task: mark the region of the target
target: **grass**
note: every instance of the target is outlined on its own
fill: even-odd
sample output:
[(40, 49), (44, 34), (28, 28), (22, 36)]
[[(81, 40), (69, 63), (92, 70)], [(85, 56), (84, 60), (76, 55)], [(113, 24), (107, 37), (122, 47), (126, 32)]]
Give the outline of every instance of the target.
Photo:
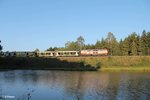
[(69, 62), (66, 60), (64, 60), (62, 61), (56, 58), (41, 58), (35, 57), (31, 58), (19, 57), (2, 57), (4, 58), (0, 58), (0, 70), (19, 69), (24, 69), (39, 70), (64, 70), (77, 71), (81, 70), (82, 71), (86, 70), (89, 71), (94, 71), (98, 70), (93, 66), (89, 65), (86, 65), (82, 62)]
[(150, 72), (150, 56), (113, 56), (111, 57), (68, 57), (70, 58), (66, 57), (62, 57), (58, 59), (62, 60), (66, 60), (70, 62), (77, 62), (81, 61), (92, 66), (96, 66), (94, 67), (100, 66), (100, 71), (139, 71)]
[(102, 67), (121, 67), (119, 66), (124, 67), (139, 67), (143, 66), (150, 67), (150, 56), (114, 56), (110, 57), (62, 57), (58, 58), (61, 60), (65, 60), (69, 62), (79, 62), (81, 61), (85, 63), (85, 64), (89, 64), (93, 66), (97, 66), (96, 65), (98, 62), (101, 66)]
[(0, 58), (0, 69), (35, 69), (54, 70), (96, 70), (98, 69), (100, 71), (137, 71), (150, 72), (150, 56), (114, 56), (110, 57), (67, 57), (49, 58), (35, 58), (37, 57), (29, 58), (14, 57), (8, 58)]
[(105, 71), (116, 72), (125, 71), (138, 72), (150, 72), (150, 67), (109, 67), (105, 68), (106, 67), (102, 68), (98, 71)]

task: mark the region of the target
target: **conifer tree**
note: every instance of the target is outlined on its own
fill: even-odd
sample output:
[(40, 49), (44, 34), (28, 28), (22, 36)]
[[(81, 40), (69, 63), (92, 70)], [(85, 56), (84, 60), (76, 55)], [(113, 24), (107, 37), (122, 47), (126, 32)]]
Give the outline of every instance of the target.
[[(0, 52), (2, 50), (2, 46), (0, 44)], [(0, 42), (1, 44), (1, 39)]]
[(141, 38), (141, 47), (142, 55), (148, 55), (148, 45), (149, 43), (147, 42), (150, 42), (148, 38), (148, 35), (145, 30), (143, 30)]
[(118, 46), (120, 47), (118, 47), (118, 51), (117, 55), (119, 56), (123, 56), (124, 55), (123, 50), (123, 40), (121, 39)]

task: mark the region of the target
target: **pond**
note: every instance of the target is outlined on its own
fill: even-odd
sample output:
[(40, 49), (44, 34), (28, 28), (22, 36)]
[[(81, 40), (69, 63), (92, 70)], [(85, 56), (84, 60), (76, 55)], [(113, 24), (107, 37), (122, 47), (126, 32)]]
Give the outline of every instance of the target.
[(15, 98), (9, 99), (4, 99), (7, 100), (150, 100), (150, 73), (124, 72), (96, 72), (64, 71), (56, 71), (34, 70), (14, 70), (12, 71), (0, 71), (0, 96), (4, 95), (11, 96), (15, 96)]

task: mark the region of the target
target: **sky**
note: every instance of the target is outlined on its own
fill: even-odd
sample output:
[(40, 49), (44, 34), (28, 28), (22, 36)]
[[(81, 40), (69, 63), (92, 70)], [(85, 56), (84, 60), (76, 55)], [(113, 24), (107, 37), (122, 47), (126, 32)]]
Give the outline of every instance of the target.
[(140, 35), (145, 28), (146, 31), (150, 31), (150, 0), (0, 0), (0, 36), (1, 44), (3, 47), (3, 51), (32, 51), (37, 48), (42, 51), (47, 49), (50, 47), (64, 47), (67, 41), (75, 41), (79, 36), (83, 36), (85, 40), (85, 44), (95, 44), (96, 41), (101, 39), (102, 37), (106, 37), (108, 32), (112, 32), (118, 40), (123, 39), (133, 32), (135, 32)]

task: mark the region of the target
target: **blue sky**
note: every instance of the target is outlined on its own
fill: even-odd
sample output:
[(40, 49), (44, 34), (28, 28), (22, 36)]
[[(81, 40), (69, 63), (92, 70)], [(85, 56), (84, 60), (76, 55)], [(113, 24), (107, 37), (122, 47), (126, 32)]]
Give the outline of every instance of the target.
[(4, 51), (25, 51), (35, 50), (37, 47), (41, 50), (45, 50), (52, 46), (63, 47), (67, 41), (75, 41), (80, 35), (84, 37), (86, 44), (92, 44), (99, 40), (103, 37), (106, 37), (107, 33), (110, 32), (114, 33), (114, 34), (118, 40), (127, 36), (132, 32), (136, 32), (140, 35), (144, 28), (146, 31), (150, 31), (150, 0), (0, 0), (0, 39), (4, 48)]

